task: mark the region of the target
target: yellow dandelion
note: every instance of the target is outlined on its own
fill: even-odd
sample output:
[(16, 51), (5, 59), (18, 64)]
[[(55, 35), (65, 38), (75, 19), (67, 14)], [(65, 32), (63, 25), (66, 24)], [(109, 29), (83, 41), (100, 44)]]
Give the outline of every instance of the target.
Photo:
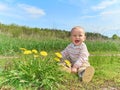
[(62, 58), (62, 54), (58, 52), (55, 53), (55, 54), (58, 58)]
[(57, 57), (55, 57), (54, 60), (58, 62), (60, 62), (60, 59)]
[(23, 51), (27, 50), (28, 49), (22, 48), (19, 49)]
[(34, 49), (31, 51), (35, 54), (37, 54), (39, 52), (35, 49)]
[(39, 53), (43, 56), (47, 56), (48, 55), (46, 51), (42, 51)]
[(66, 66), (71, 67), (71, 64), (69, 60), (64, 60), (66, 64)]
[(32, 54), (32, 51), (30, 50), (25, 50), (23, 53), (23, 54), (28, 55), (28, 54)]

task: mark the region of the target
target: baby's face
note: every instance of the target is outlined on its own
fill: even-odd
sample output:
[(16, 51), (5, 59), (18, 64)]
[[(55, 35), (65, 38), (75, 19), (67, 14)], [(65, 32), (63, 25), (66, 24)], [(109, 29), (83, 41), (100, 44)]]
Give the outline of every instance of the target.
[(73, 31), (72, 29), (71, 35), (71, 39), (72, 43), (76, 46), (80, 45), (85, 39), (85, 33), (83, 29), (74, 29)]

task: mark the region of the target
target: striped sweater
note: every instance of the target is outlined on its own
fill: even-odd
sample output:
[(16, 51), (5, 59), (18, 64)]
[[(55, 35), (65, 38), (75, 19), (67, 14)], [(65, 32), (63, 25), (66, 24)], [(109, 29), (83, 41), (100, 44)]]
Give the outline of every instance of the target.
[(72, 64), (72, 66), (75, 65), (78, 69), (81, 65), (82, 66), (83, 61), (84, 62), (88, 62), (89, 52), (88, 51), (85, 43), (82, 43), (82, 44), (78, 46), (74, 46), (74, 44), (72, 43), (68, 45), (61, 53), (63, 57), (63, 59), (65, 59), (69, 60)]

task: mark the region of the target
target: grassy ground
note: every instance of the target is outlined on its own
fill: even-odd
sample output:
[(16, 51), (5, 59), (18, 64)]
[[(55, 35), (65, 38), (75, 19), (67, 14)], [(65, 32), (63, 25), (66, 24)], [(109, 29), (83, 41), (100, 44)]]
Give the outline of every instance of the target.
[[(70, 74), (66, 74), (66, 76), (64, 76), (65, 81), (60, 84), (62, 86), (59, 86), (58, 90), (85, 90), (104, 90), (105, 88), (109, 90), (113, 89), (115, 90), (119, 90), (120, 88), (120, 64), (119, 66), (120, 61), (120, 57), (118, 56), (90, 56), (90, 62), (93, 67), (94, 65), (95, 70), (95, 74), (91, 82), (87, 83), (85, 83), (81, 82), (77, 76), (77, 75)], [(8, 58), (4, 59), (2, 59), (1, 57), (0, 62), (1, 67), (7, 67), (5, 66), (9, 67), (6, 65), (10, 65), (10, 60), (12, 60), (12, 58), (6, 59)], [(30, 88), (30, 90), (34, 90), (34, 88)]]
[[(89, 60), (92, 66), (94, 66), (95, 70), (95, 74), (91, 82), (87, 83), (85, 83), (81, 82), (77, 76), (78, 75), (75, 75), (67, 73), (63, 76), (62, 75), (62, 79), (64, 79), (64, 81), (60, 82), (57, 88), (57, 90), (119, 90), (120, 88), (120, 64), (119, 66), (120, 60), (120, 55), (119, 57), (120, 51), (119, 53), (120, 48), (119, 47), (120, 43), (117, 41), (101, 41), (97, 42), (93, 41), (87, 41), (86, 43), (88, 47), (89, 51), (91, 55), (89, 58)], [(3, 35), (0, 35), (0, 55), (1, 53), (0, 60), (0, 72), (5, 68), (9, 67), (9, 66), (11, 67), (13, 59), (14, 60), (19, 60), (19, 58), (22, 58), (19, 48), (24, 47), (28, 49), (36, 49), (40, 51), (43, 50), (47, 51), (50, 55), (51, 54), (50, 58), (54, 58), (55, 57), (51, 55), (56, 51), (60, 51), (65, 48), (68, 43), (69, 45), (69, 41), (61, 40), (62, 39), (52, 40), (39, 41), (33, 40), (23, 40), (15, 38), (10, 38)], [(3, 85), (1, 90), (12, 90), (12, 86), (6, 85), (8, 86), (5, 86)], [(16, 90), (25, 90), (25, 89), (23, 86)], [(31, 88), (27, 88), (26, 90), (35, 90), (35, 88), (33, 87)], [(0, 76), (0, 82), (4, 77), (5, 76)], [(55, 72), (54, 70), (53, 73)]]

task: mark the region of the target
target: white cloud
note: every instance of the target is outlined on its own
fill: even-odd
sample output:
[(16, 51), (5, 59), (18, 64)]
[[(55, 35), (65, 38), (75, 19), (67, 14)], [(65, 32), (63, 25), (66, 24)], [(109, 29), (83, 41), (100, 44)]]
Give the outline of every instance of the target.
[(41, 9), (36, 7), (24, 4), (18, 4), (18, 7), (25, 11), (25, 13), (29, 14), (31, 17), (37, 18), (42, 16), (46, 14), (45, 13), (44, 10)]
[(120, 10), (113, 10), (109, 11), (105, 11), (100, 13), (101, 16), (105, 16), (112, 15), (110, 16), (116, 15), (120, 15)]
[(2, 3), (0, 3), (0, 11), (4, 11), (9, 9), (8, 6)]
[(26, 19), (27, 20), (28, 18), (28, 21), (30, 17), (31, 19), (34, 18), (32, 19), (40, 18), (40, 17), (45, 15), (45, 14), (44, 10), (41, 9), (34, 6), (32, 6), (25, 4), (15, 4), (13, 5), (12, 3), (12, 5), (8, 3), (0, 3), (0, 14), (1, 16), (5, 16), (18, 19)]
[(94, 18), (98, 16), (99, 15), (85, 15), (80, 17), (82, 18), (80, 19), (83, 19)]
[(102, 2), (97, 5), (92, 7), (93, 10), (99, 10), (104, 9), (118, 2), (116, 1), (118, 0), (103, 0)]

